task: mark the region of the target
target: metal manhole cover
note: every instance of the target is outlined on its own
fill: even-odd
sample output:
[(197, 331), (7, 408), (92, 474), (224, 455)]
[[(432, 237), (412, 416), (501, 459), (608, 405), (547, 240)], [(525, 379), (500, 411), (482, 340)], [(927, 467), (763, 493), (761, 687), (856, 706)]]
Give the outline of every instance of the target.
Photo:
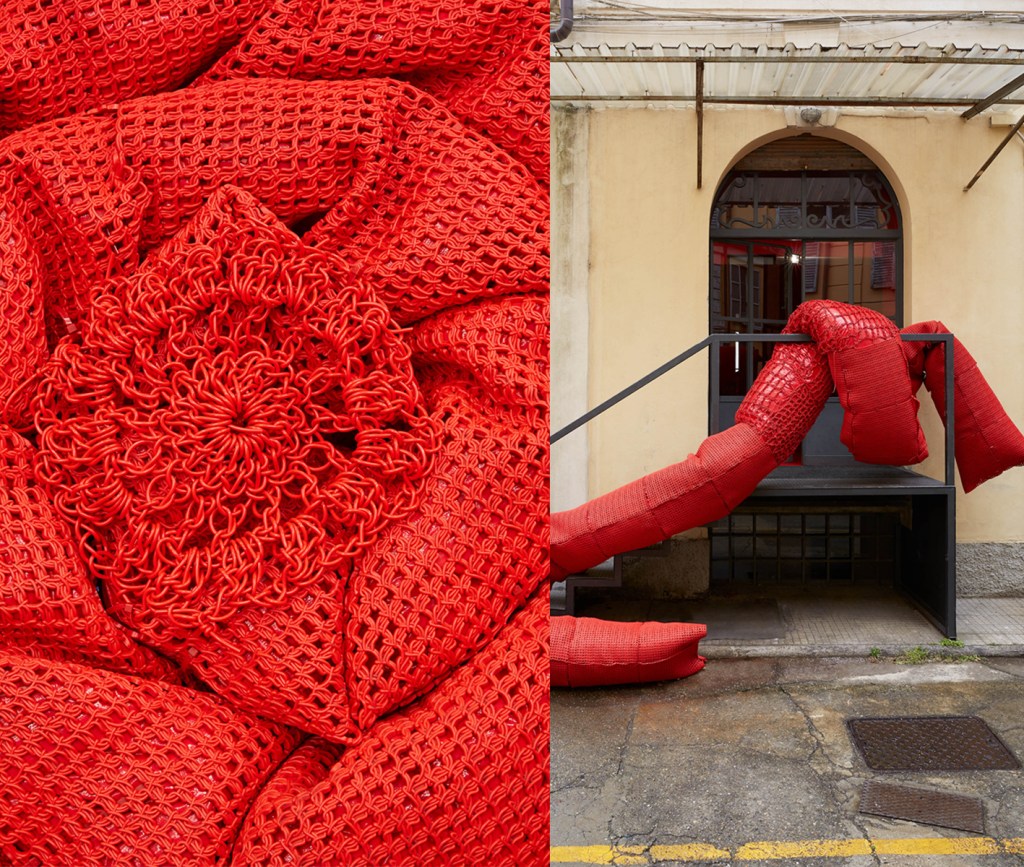
[(864, 718), (847, 720), (851, 736), (869, 768), (882, 771), (955, 771), (1016, 769), (1020, 767), (1018, 761), (983, 720), (977, 717), (937, 716), (929, 717)]
[(870, 781), (862, 787), (858, 811), (862, 813), (982, 834), (986, 833), (983, 802), (978, 798)]

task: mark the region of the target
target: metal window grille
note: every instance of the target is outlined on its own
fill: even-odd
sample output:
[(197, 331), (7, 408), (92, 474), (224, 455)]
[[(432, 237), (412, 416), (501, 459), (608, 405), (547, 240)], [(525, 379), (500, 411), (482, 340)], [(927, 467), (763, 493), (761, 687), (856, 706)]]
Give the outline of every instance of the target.
[(812, 511), (733, 514), (710, 526), (711, 558), (711, 579), (712, 583), (781, 584), (808, 584), (818, 582), (870, 583), (890, 586), (894, 583), (899, 559), (900, 517), (898, 512), (865, 510), (840, 512)]

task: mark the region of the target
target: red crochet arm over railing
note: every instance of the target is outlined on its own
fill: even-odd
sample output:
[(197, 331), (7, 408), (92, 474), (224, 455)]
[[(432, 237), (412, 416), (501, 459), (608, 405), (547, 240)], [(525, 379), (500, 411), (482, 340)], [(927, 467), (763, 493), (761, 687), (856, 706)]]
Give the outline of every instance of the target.
[[(552, 581), (591, 567), (613, 555), (655, 543), (683, 531), (722, 518), (751, 493), (764, 476), (790, 455), (809, 431), (834, 385), (845, 413), (840, 439), (861, 462), (901, 465), (920, 463), (927, 455), (927, 445), (917, 417), (919, 405), (914, 395), (924, 378), (944, 417), (942, 352), (924, 349), (920, 343), (902, 343), (895, 325), (875, 311), (836, 302), (812, 301), (799, 306), (788, 322), (784, 333), (808, 333), (815, 343), (780, 344), (737, 409), (735, 426), (708, 438), (689, 459), (662, 469), (569, 511), (551, 515)], [(956, 342), (954, 376), (957, 392), (955, 432), (956, 458), (966, 492), (1011, 467), (1024, 464), (1024, 437), (1005, 413), (967, 351)], [(945, 329), (939, 322), (904, 328), (907, 334), (934, 333)]]

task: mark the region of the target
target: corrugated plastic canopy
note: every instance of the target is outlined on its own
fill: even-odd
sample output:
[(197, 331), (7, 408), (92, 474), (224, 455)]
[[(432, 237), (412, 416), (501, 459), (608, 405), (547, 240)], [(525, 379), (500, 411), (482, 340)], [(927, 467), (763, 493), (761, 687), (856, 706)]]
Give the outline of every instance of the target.
[[(1024, 73), (1024, 51), (1018, 49), (916, 45), (850, 46), (775, 47), (662, 45), (587, 45), (579, 43), (551, 45), (551, 88), (554, 101), (696, 101), (700, 90), (703, 104), (748, 104), (930, 108), (966, 109), (996, 94)], [(1024, 105), (1024, 78), (1018, 86), (995, 101), (994, 107)], [(698, 66), (703, 70), (703, 88), (698, 88)]]

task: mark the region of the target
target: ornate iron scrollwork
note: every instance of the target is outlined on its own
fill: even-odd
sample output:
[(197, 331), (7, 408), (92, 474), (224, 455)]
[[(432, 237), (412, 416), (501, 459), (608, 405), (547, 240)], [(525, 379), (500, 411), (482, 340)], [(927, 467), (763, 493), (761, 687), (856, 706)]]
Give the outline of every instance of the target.
[(852, 171), (844, 173), (801, 173), (800, 178), (800, 203), (796, 204), (792, 190), (784, 196), (788, 201), (776, 200), (770, 181), (778, 185), (781, 176), (764, 175), (758, 172), (736, 172), (729, 177), (713, 209), (712, 227), (716, 229), (766, 232), (777, 230), (839, 231), (854, 234), (859, 230), (884, 230), (898, 227), (898, 217), (894, 198), (880, 171)]

